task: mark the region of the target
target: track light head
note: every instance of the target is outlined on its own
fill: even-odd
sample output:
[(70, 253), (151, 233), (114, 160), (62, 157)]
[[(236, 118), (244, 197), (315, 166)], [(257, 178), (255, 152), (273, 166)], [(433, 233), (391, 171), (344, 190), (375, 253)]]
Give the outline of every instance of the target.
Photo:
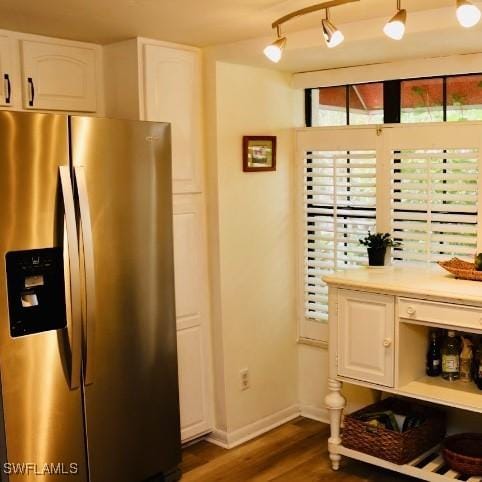
[(327, 11), (326, 18), (322, 20), (322, 25), (323, 35), (326, 43), (329, 48), (333, 48), (341, 44), (344, 40), (344, 36), (342, 32), (335, 27), (333, 23), (328, 19), (328, 9)]
[(407, 12), (405, 9), (399, 9), (395, 15), (386, 23), (383, 29), (385, 35), (394, 40), (400, 40), (404, 37), (406, 28), (406, 24)]
[(456, 15), (458, 21), (460, 25), (466, 28), (470, 28), (476, 25), (480, 21), (481, 17), (481, 12), (479, 8), (467, 0), (457, 0), (457, 4)]
[(271, 44), (266, 47), (263, 52), (266, 57), (272, 62), (277, 63), (281, 60), (284, 48), (286, 44), (286, 37), (280, 37), (275, 41)]

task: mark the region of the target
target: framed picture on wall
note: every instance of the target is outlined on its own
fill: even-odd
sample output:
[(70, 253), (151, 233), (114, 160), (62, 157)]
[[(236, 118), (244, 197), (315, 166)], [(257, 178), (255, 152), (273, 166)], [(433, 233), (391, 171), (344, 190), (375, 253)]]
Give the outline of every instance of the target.
[(276, 171), (276, 136), (243, 136), (243, 172), (269, 171)]

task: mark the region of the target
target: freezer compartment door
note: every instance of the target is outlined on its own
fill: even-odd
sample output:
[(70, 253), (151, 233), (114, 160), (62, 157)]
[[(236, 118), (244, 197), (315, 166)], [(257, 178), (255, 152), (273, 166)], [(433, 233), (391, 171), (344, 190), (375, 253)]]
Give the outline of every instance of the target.
[(88, 377), (85, 389), (87, 429), (91, 482), (141, 482), (173, 468), (180, 462), (180, 444), (173, 269), (170, 134), (169, 125), (93, 118), (71, 117), (72, 153), (79, 201), (85, 288), (86, 297), (84, 305), (85, 360)]
[[(0, 112), (0, 274), (0, 360), (3, 413), (0, 435), (2, 481), (21, 482), (87, 481), (82, 400), (80, 385), (80, 359), (73, 361), (73, 349), (76, 343), (80, 348), (80, 338), (73, 335), (72, 312), (76, 312), (80, 322), (80, 300), (79, 283), (71, 292), (71, 273), (78, 272), (78, 265), (69, 261), (65, 208), (58, 167), (68, 165), (68, 128), (67, 117), (59, 115), (4, 112)], [(70, 247), (75, 251), (75, 239), (71, 239)], [(9, 305), (8, 292), (13, 295)], [(7, 275), (11, 283), (7, 290)]]

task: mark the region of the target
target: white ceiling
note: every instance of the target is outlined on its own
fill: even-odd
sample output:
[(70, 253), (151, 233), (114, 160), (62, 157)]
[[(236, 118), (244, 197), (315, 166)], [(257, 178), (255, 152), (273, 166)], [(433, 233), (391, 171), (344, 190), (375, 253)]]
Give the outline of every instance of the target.
[[(204, 47), (211, 45), (229, 43), (261, 36), (271, 35), (271, 24), (275, 19), (292, 11), (318, 2), (315, 0), (0, 0), (0, 28), (94, 42), (103, 44), (136, 36), (140, 36)], [(360, 2), (338, 7), (331, 12), (334, 22), (343, 24), (391, 15), (395, 8), (396, 0), (360, 0)], [(403, 0), (403, 6), (410, 11), (414, 11), (453, 6), (456, 0)], [(294, 20), (285, 27), (288, 32), (314, 27), (319, 24), (320, 14), (313, 13), (303, 18)]]

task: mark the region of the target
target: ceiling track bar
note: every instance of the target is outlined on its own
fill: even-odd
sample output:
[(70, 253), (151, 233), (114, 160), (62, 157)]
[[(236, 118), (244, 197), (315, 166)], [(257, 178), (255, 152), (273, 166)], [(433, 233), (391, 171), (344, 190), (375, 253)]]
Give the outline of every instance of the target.
[(359, 0), (330, 0), (325, 2), (307, 7), (293, 12), (282, 17), (278, 19), (272, 23), (272, 28), (279, 28), (279, 26), (296, 17), (308, 14), (314, 12), (335, 7), (346, 4), (361, 1)]

